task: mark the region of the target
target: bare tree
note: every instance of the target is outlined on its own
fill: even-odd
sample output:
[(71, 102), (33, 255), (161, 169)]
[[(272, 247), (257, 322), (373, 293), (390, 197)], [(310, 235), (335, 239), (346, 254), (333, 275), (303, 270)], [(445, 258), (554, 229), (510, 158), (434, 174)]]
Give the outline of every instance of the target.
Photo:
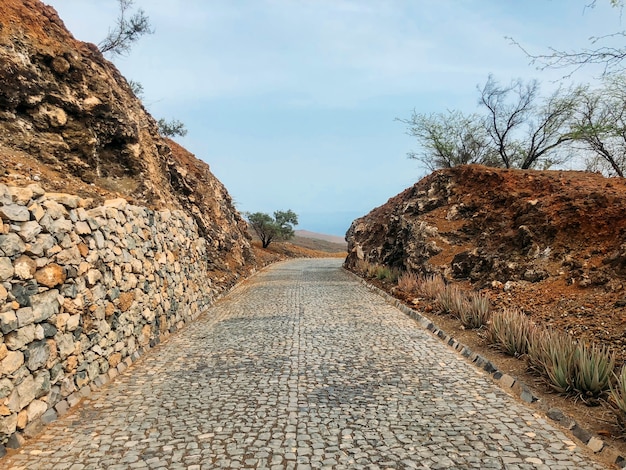
[[(503, 87), (490, 75), (480, 93), (479, 103), (487, 109), (487, 115), (485, 119), (485, 127), (503, 163), (506, 168), (515, 167), (522, 159), (521, 152), (515, 140), (516, 131), (523, 125), (531, 111), (538, 94), (539, 85), (536, 80), (525, 85), (520, 79), (514, 80), (507, 86)], [(511, 100), (511, 95), (515, 96)]]
[(484, 119), (485, 127), (494, 147), (501, 159), (504, 166), (525, 169), (533, 168), (539, 165), (546, 168), (556, 163), (561, 163), (568, 158), (558, 154), (557, 149), (572, 139), (567, 130), (567, 126), (576, 108), (578, 89), (559, 89), (546, 99), (540, 102), (539, 83), (535, 80), (525, 83), (519, 79), (511, 81), (508, 85), (502, 86), (490, 75), (484, 87), (480, 91), (479, 103), (486, 109), (487, 113)]
[[(609, 40), (620, 37), (626, 37), (626, 31), (620, 31), (613, 33), (589, 38), (591, 47), (580, 50), (560, 50), (550, 47), (546, 54), (535, 54), (531, 53), (513, 38), (509, 38), (513, 44), (517, 46), (531, 59), (531, 63), (537, 65), (540, 69), (553, 68), (571, 70), (565, 75), (568, 77), (581, 68), (588, 65), (602, 65), (604, 69), (602, 74), (607, 75), (624, 71), (623, 61), (626, 57), (626, 47), (617, 47), (604, 44)], [(624, 0), (609, 0), (612, 7), (624, 10)], [(593, 0), (585, 6), (585, 10), (596, 6), (597, 1)]]
[(414, 111), (411, 119), (396, 119), (407, 125), (407, 134), (416, 138), (421, 149), (420, 153), (412, 151), (408, 153), (409, 158), (420, 160), (431, 171), (442, 168), (450, 168), (458, 165), (475, 163), (491, 166), (500, 166), (501, 162), (491, 146), (489, 138), (480, 116), (476, 114), (466, 115), (458, 111), (449, 111), (445, 113), (427, 114), (419, 114)]
[(557, 151), (565, 148), (564, 145), (574, 139), (570, 132), (569, 125), (577, 107), (582, 91), (582, 87), (560, 88), (544, 100), (538, 107), (529, 122), (528, 131), (528, 136), (524, 153), (524, 159), (520, 168), (532, 168), (539, 162), (545, 167), (563, 163), (572, 156), (568, 153)]
[(142, 9), (138, 9), (135, 13), (128, 17), (130, 10), (134, 3), (134, 0), (118, 0), (119, 4), (119, 15), (113, 28), (109, 30), (106, 38), (97, 45), (102, 53), (109, 53), (113, 56), (124, 55), (130, 51), (132, 44), (136, 42), (141, 36), (153, 33), (148, 17)]
[(575, 140), (583, 144), (585, 148), (591, 151), (593, 156), (587, 159), (587, 168), (593, 170), (598, 170), (606, 174), (622, 177), (626, 174), (626, 80), (622, 75), (617, 75), (605, 78), (604, 87), (593, 90), (587, 90), (581, 96), (578, 109), (572, 125), (572, 135)]

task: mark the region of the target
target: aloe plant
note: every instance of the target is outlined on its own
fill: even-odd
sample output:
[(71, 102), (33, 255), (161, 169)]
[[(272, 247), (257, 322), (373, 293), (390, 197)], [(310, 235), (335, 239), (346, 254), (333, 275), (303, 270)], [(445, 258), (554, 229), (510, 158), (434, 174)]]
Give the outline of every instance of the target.
[(537, 327), (532, 329), (529, 339), (528, 349), (526, 358), (530, 369), (540, 376), (546, 376), (546, 366), (548, 362), (550, 342), (554, 333), (553, 330)]
[(468, 297), (464, 307), (459, 313), (459, 317), (464, 327), (470, 329), (475, 329), (480, 328), (487, 324), (491, 314), (491, 305), (487, 296), (476, 293), (471, 293)]
[(609, 403), (611, 404), (615, 413), (618, 424), (621, 428), (622, 432), (626, 432), (626, 364), (621, 369), (619, 374), (614, 376), (615, 383), (610, 385)]
[(575, 358), (578, 343), (566, 334), (554, 332), (548, 337), (547, 345), (547, 354), (545, 360), (545, 372), (551, 387), (556, 391), (560, 393), (571, 393), (574, 389), (574, 379), (576, 371)]
[(466, 300), (463, 291), (454, 285), (445, 285), (443, 289), (438, 294), (436, 299), (443, 313), (451, 314), (458, 317), (461, 311), (465, 309)]
[(529, 338), (533, 327), (531, 320), (525, 315), (517, 310), (509, 309), (505, 309), (492, 315), (488, 331), (488, 338), (491, 343), (495, 345), (507, 354), (516, 357), (526, 354), (528, 351)]
[(615, 360), (614, 356), (607, 347), (596, 345), (591, 345), (584, 343), (579, 343), (574, 354), (574, 360), (576, 368), (573, 384), (573, 389), (584, 397), (598, 398), (610, 388), (610, 382), (615, 365)]

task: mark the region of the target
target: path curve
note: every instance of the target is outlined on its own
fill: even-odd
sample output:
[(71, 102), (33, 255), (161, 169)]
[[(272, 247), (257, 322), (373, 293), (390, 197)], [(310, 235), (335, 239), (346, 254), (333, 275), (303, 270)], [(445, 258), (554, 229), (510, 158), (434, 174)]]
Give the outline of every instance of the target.
[(182, 469), (195, 470), (219, 468), (327, 469), (495, 468), (518, 469), (605, 469), (543, 418), (505, 394), (482, 373), (417, 326), (415, 322), (359, 283), (355, 278), (341, 269), (341, 259), (288, 261), (274, 265), (241, 285), (190, 325), (147, 354), (113, 382), (100, 389), (75, 410), (47, 427), (39, 438), (26, 444), (17, 454), (0, 461), (0, 467), (14, 469)]

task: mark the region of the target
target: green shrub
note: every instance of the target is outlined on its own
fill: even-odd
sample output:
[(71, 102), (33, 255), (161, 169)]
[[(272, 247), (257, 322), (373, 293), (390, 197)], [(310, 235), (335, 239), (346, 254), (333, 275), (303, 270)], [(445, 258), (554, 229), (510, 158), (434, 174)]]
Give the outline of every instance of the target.
[(376, 273), (376, 278), (380, 280), (385, 280), (391, 277), (391, 269), (385, 266), (377, 266)]
[(399, 275), (398, 269), (396, 269), (381, 265), (375, 265), (374, 273), (372, 277), (374, 277), (382, 281), (388, 281), (393, 283), (397, 282)]
[(397, 283), (400, 276), (400, 270), (399, 270), (395, 268), (391, 268), (388, 275), (386, 279), (390, 282), (395, 284), (396, 283)]
[(526, 354), (528, 351), (529, 338), (533, 327), (531, 320), (525, 315), (517, 310), (510, 309), (507, 309), (494, 313), (491, 317), (487, 336), (489, 341), (507, 354), (516, 357)]

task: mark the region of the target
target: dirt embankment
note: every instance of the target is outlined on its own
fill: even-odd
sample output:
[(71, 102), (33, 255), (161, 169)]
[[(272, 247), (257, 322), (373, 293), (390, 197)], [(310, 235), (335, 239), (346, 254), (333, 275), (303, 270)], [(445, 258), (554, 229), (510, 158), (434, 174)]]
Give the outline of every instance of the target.
[(439, 272), (447, 278), (487, 292), (496, 306), (512, 306), (522, 309), (537, 322), (571, 332), (574, 336), (611, 345), (622, 361), (626, 360), (626, 295), (624, 289), (626, 277), (626, 181), (583, 172), (502, 170), (477, 166), (464, 166), (435, 172), (353, 223), (347, 234), (349, 244), (347, 266), (352, 268), (360, 259), (424, 273)]

